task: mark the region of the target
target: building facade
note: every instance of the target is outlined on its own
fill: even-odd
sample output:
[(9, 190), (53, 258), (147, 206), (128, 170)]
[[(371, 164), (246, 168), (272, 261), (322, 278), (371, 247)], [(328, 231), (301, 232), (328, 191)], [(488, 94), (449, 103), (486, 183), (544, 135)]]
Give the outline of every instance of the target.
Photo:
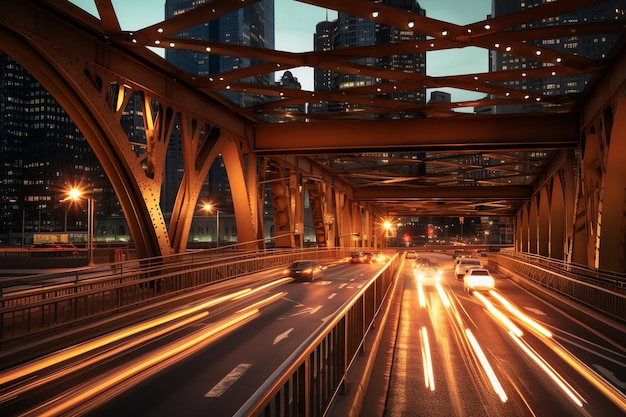
[(127, 237), (127, 227), (118, 225), (110, 229), (102, 220), (108, 217), (124, 218), (120, 207), (109, 181), (100, 166), (85, 138), (54, 98), (20, 65), (8, 55), (0, 55), (0, 141), (2, 148), (0, 154), (0, 195), (0, 245), (31, 245), (34, 234), (69, 232), (86, 240), (87, 206), (86, 201), (70, 202), (66, 200), (68, 188), (77, 187), (93, 195), (95, 203), (95, 233), (102, 240), (115, 240), (115, 236), (121, 231)]
[[(617, 40), (618, 35), (612, 34), (600, 35), (573, 35), (568, 37), (537, 41), (529, 41), (525, 42), (556, 51), (561, 51), (567, 54), (575, 55), (591, 59), (606, 58)], [(559, 96), (576, 95), (582, 93), (589, 79), (588, 75), (573, 75), (548, 78), (526, 78), (502, 83), (504, 86), (546, 96)], [(613, 0), (606, 2), (601, 2), (597, 5), (565, 14), (560, 17), (534, 22), (533, 27), (540, 27), (622, 20), (626, 19), (625, 12), (626, 0)], [(515, 70), (529, 70), (549, 65), (540, 61), (524, 58), (516, 55), (498, 51), (490, 51), (490, 67), (492, 71)], [(496, 18), (550, 2), (549, 0), (529, 0), (520, 2), (519, 0), (492, 0), (492, 17)], [(495, 114), (508, 113), (534, 112), (547, 110), (546, 104), (538, 103), (501, 106), (493, 106), (491, 112)]]

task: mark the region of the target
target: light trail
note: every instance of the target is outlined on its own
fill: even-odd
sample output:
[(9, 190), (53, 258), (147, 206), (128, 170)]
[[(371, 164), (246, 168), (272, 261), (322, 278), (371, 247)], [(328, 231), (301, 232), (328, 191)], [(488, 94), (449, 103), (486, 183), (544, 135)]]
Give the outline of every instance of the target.
[(502, 296), (495, 291), (491, 290), (490, 293), (494, 298), (498, 299), (502, 305), (516, 317), (522, 321), (537, 332), (546, 337), (551, 338), (552, 334), (549, 330), (542, 326), (538, 323), (522, 312)]
[(428, 334), (426, 327), (422, 327), (420, 330), (420, 335), (422, 342), (422, 357), (424, 366), (424, 370), (425, 386), (431, 390), (429, 391), (435, 391), (435, 385), (433, 368), (431, 352), (429, 341)]
[(549, 376), (573, 403), (582, 408), (583, 406), (582, 397), (555, 371), (550, 367), (546, 361), (529, 346), (513, 333), (509, 331), (509, 334), (514, 341), (518, 344), (527, 355), (530, 358)]
[(417, 285), (418, 294), (419, 304), (421, 308), (425, 308), (426, 307), (426, 303), (425, 296), (422, 284), (421, 282), (418, 282)]
[(442, 301), (445, 308), (449, 308), (451, 305), (450, 300), (448, 296), (443, 289), (442, 285), (440, 283), (436, 283), (435, 285), (438, 293)]
[(233, 330), (257, 315), (258, 311), (253, 310), (221, 322), (207, 331), (200, 331), (176, 342), (163, 347), (128, 364), (122, 365), (108, 374), (99, 377), (90, 383), (85, 383), (72, 392), (67, 392), (25, 413), (21, 417), (38, 416), (54, 416), (72, 413), (80, 414), (87, 411), (95, 405), (97, 395), (102, 395), (109, 399), (132, 386), (176, 362), (198, 351), (214, 341), (216, 336), (227, 330)]
[(626, 395), (593, 370), (553, 339), (545, 339), (544, 343), (584, 378), (601, 392), (608, 398), (626, 414)]
[(477, 292), (473, 293), (485, 306), (491, 314), (507, 327), (509, 331), (513, 332), (516, 336), (521, 337), (523, 333), (512, 321), (501, 312), (487, 299), (481, 294)]
[(233, 300), (238, 300), (254, 294), (272, 287), (280, 285), (286, 282), (293, 281), (293, 278), (289, 277), (285, 277), (268, 283), (258, 287), (254, 289), (247, 289), (247, 292), (243, 294), (233, 298)]
[(182, 321), (163, 328), (156, 332), (135, 339), (123, 345), (74, 364), (70, 367), (65, 368), (42, 378), (37, 378), (29, 381), (25, 384), (5, 392), (0, 395), (0, 404), (25, 393), (30, 390), (63, 377), (114, 356), (134, 347), (143, 344), (151, 339), (156, 338), (178, 329), (208, 316), (208, 312), (204, 312)]
[(92, 340), (52, 354), (43, 358), (35, 360), (27, 364), (0, 373), (0, 385), (1, 385), (58, 364), (81, 355), (156, 327), (198, 312), (223, 302), (230, 300), (250, 291), (250, 289), (245, 289), (234, 293), (213, 299), (195, 306), (179, 310), (158, 318), (146, 321)]
[(506, 402), (508, 399), (507, 395), (487, 359), (478, 342), (471, 331), (466, 328), (465, 333), (469, 341), (471, 346), (480, 362), (493, 388), (496, 393), (500, 398), (502, 402)]

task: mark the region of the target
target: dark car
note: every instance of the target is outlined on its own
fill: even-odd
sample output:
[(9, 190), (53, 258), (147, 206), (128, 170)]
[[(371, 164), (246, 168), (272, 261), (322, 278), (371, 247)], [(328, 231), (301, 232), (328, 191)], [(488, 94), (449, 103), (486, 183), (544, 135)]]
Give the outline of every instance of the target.
[(350, 263), (364, 263), (365, 261), (365, 257), (363, 253), (359, 252), (352, 252), (350, 255)]
[(297, 280), (303, 280), (314, 281), (315, 279), (322, 278), (324, 274), (324, 267), (315, 261), (302, 260), (292, 263), (285, 271), (285, 275), (293, 278)]

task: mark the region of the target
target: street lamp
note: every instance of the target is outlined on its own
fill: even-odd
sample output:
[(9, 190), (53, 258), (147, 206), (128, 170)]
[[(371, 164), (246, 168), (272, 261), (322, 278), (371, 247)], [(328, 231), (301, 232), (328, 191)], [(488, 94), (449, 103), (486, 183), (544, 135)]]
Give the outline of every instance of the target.
[[(87, 242), (88, 256), (89, 266), (95, 266), (93, 254), (94, 250), (94, 201), (91, 195), (86, 195), (87, 205), (87, 215), (88, 219), (87, 226)], [(80, 201), (84, 193), (77, 188), (73, 188), (68, 191), (68, 197), (64, 201), (68, 199), (75, 201)]]
[(385, 220), (382, 225), (385, 232), (386, 249), (387, 248), (389, 247), (389, 244), (390, 232), (393, 227), (393, 226), (390, 220)]
[(215, 208), (212, 204), (206, 203), (208, 204), (204, 204), (203, 209), (205, 212), (210, 213), (213, 211), (217, 212), (216, 213), (216, 247), (219, 247), (219, 215), (220, 211)]

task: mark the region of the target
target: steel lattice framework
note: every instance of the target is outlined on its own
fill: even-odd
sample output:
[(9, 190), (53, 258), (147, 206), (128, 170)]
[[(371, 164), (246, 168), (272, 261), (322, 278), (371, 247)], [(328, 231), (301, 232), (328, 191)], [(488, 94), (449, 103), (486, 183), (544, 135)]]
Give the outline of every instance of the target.
[[(603, 154), (611, 136), (623, 138), (624, 120), (617, 116), (624, 93), (626, 74), (624, 10), (616, 10), (615, 20), (580, 22), (548, 26), (536, 24), (605, 2), (592, 0), (555, 0), (515, 13), (462, 26), (399, 10), (374, 0), (300, 1), (421, 34), (424, 39), (381, 45), (297, 53), (182, 38), (176, 34), (226, 15), (259, 0), (215, 0), (148, 27), (131, 32), (122, 31), (111, 0), (96, 0), (99, 19), (64, 0), (22, 1), (16, 4), (0, 1), (0, 48), (26, 67), (57, 99), (83, 132), (112, 183), (130, 223), (135, 242), (145, 242), (139, 253), (144, 256), (183, 251), (199, 193), (209, 168), (218, 154), (223, 156), (230, 181), (239, 192), (233, 197), (240, 242), (261, 237), (262, 190), (258, 183), (284, 180), (291, 189), (303, 176), (312, 196), (327, 196), (319, 220), (333, 209), (335, 217), (358, 217), (359, 208), (345, 205), (352, 200), (370, 213), (389, 216), (516, 216), (520, 225), (528, 224), (549, 198), (562, 194), (567, 201), (581, 201), (582, 179), (565, 179), (566, 173), (576, 173), (589, 138), (600, 147), (600, 171), (607, 171), (610, 158)], [(459, 49), (472, 47), (535, 61), (532, 68), (465, 74), (437, 77), (357, 63), (359, 59)], [(243, 82), (252, 77), (303, 66), (375, 79), (371, 85), (318, 92)], [(258, 64), (204, 77), (181, 71), (153, 52), (153, 48), (168, 48), (254, 59)], [(174, 130), (182, 137), (185, 172), (170, 224), (166, 225), (158, 205), (167, 145)], [(601, 36), (617, 38), (610, 53), (597, 59), (550, 48), (550, 39), (578, 39)], [(447, 87), (485, 94), (484, 99), (461, 102), (423, 104), (401, 99), (403, 92)], [(585, 90), (563, 96), (513, 86), (520, 80), (551, 80), (560, 84), (579, 74), (588, 77)], [(144, 116), (145, 139), (128, 138), (119, 122), (131, 102)], [(540, 113), (471, 114), (457, 110), (532, 104)], [(290, 201), (284, 187), (277, 187), (277, 200), (285, 209), (274, 218), (286, 217), (285, 225), (299, 221), (291, 207), (302, 203)], [(227, 94), (253, 94), (263, 98), (260, 104), (243, 107), (226, 98)], [(300, 109), (317, 102), (329, 103), (334, 111), (306, 113)], [(347, 221), (334, 231), (335, 237), (354, 230)], [(600, 176), (600, 184), (612, 184), (617, 175)], [(576, 210), (588, 214), (593, 204)], [(533, 240), (533, 236), (519, 236), (519, 241)], [(553, 187), (564, 188), (560, 194), (554, 194)], [(573, 236), (573, 229), (562, 233)]]

